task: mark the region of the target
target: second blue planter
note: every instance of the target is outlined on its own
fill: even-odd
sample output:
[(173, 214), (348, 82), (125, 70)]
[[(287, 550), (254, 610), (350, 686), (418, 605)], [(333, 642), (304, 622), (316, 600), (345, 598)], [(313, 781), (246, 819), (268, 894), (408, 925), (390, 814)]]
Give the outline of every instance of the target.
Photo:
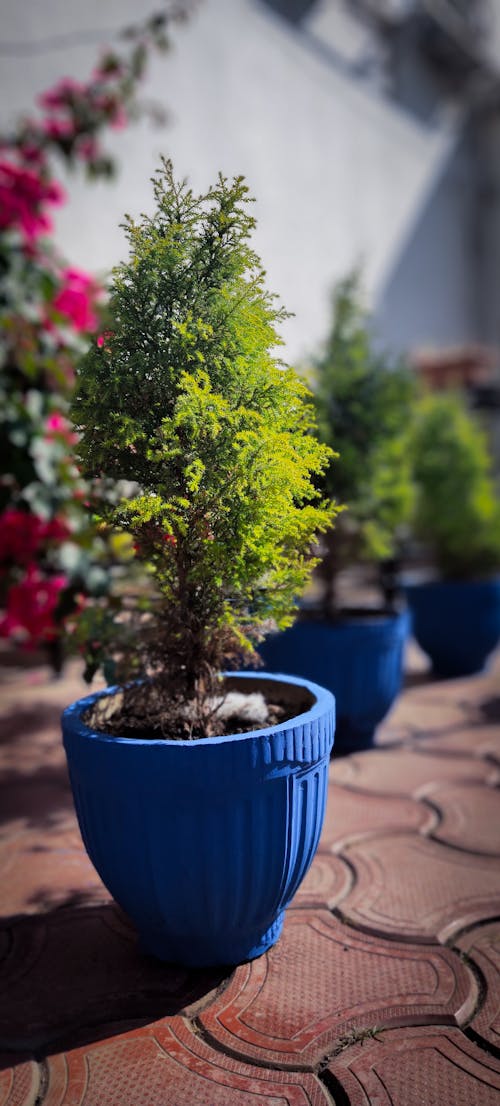
[(434, 673), (439, 676), (456, 677), (470, 675), (481, 671), (500, 640), (500, 577), (482, 580), (450, 580), (406, 585), (405, 590), (412, 616), (412, 627), (415, 638), (422, 649), (430, 658)]
[(334, 622), (309, 620), (297, 621), (288, 631), (269, 636), (259, 648), (266, 669), (275, 672), (286, 671), (316, 681), (331, 690), (336, 700), (337, 712), (335, 756), (344, 755), (367, 748), (372, 744), (375, 730), (389, 710), (401, 687), (404, 645), (409, 631), (409, 617), (406, 612), (371, 614), (359, 611)]

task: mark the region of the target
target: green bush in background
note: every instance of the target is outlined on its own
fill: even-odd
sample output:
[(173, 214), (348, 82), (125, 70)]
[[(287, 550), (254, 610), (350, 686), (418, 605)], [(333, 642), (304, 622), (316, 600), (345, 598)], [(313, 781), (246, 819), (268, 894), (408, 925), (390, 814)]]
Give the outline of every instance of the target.
[(426, 543), (441, 574), (447, 579), (473, 578), (489, 572), (500, 566), (500, 503), (496, 494), (486, 436), (467, 410), (464, 400), (457, 394), (432, 394), (422, 398), (417, 408), (410, 436), (410, 451), (415, 489), (413, 528), (416, 535)]
[(362, 303), (358, 273), (352, 273), (334, 289), (331, 328), (322, 352), (312, 363), (317, 419), (321, 440), (339, 452), (339, 459), (330, 463), (325, 475), (323, 487), (325, 494), (337, 497), (346, 507), (338, 519), (334, 532), (328, 535), (322, 569), (326, 586), (325, 599), (328, 608), (335, 605), (335, 581), (339, 570), (361, 561), (381, 561), (394, 555), (397, 549), (399, 531), (410, 515), (412, 496), (409, 459), (405, 436), (411, 415), (415, 392), (414, 376), (406, 365), (377, 350), (370, 326), (370, 318)]

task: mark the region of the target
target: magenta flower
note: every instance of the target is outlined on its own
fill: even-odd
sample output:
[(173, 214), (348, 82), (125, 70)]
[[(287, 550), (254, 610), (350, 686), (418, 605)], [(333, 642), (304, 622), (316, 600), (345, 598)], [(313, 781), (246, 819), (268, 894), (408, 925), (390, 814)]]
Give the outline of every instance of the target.
[(0, 636), (7, 637), (19, 635), (29, 644), (53, 640), (57, 635), (57, 627), (54, 616), (61, 590), (67, 585), (68, 579), (62, 574), (51, 577), (44, 576), (34, 564), (29, 564), (24, 579), (11, 587), (8, 593), (6, 613), (0, 621)]
[(113, 337), (113, 331), (109, 330), (105, 330), (104, 332), (98, 335), (96, 342), (98, 348), (108, 350), (108, 345), (109, 339)]
[(16, 229), (21, 231), (27, 243), (31, 244), (40, 234), (45, 233), (51, 229), (52, 223), (43, 208), (48, 204), (60, 204), (64, 198), (64, 191), (53, 181), (46, 181), (33, 170), (18, 166), (4, 159), (0, 159), (0, 229)]
[(18, 565), (24, 565), (31, 561), (45, 543), (50, 542), (60, 542), (66, 540), (70, 534), (68, 526), (62, 519), (56, 518), (47, 521), (36, 515), (29, 512), (12, 509), (7, 509), (0, 516), (0, 563), (13, 562)]
[(63, 141), (69, 139), (73, 139), (75, 135), (75, 126), (72, 120), (65, 118), (52, 118), (54, 117), (43, 120), (42, 127), (43, 133), (48, 137), (57, 141)]
[(34, 141), (27, 140), (19, 145), (18, 148), (20, 158), (25, 162), (39, 166), (43, 164), (45, 159), (45, 154), (43, 148)]
[(49, 431), (53, 431), (58, 432), (66, 430), (67, 426), (67, 420), (59, 413), (52, 413), (47, 420), (46, 426)]
[(98, 293), (98, 287), (93, 279), (87, 273), (70, 267), (62, 272), (62, 286), (53, 302), (53, 306), (57, 312), (67, 318), (79, 332), (89, 332), (96, 329), (98, 321), (95, 311), (95, 304)]
[(45, 437), (48, 440), (57, 438), (65, 442), (68, 446), (72, 446), (77, 442), (78, 438), (77, 434), (71, 429), (71, 424), (61, 413), (55, 412), (48, 417), (45, 426), (46, 426)]
[(38, 97), (38, 103), (44, 110), (58, 110), (66, 106), (69, 100), (73, 99), (81, 94), (85, 90), (82, 84), (68, 77), (61, 79), (53, 88), (46, 91)]

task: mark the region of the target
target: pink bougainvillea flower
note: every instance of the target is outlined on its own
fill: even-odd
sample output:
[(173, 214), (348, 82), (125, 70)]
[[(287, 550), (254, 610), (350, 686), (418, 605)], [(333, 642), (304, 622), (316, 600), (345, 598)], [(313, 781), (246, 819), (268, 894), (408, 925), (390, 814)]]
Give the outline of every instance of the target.
[(54, 517), (45, 524), (44, 538), (49, 541), (58, 542), (62, 542), (71, 536), (71, 532), (65, 520), (57, 517)]
[(62, 439), (67, 445), (74, 445), (78, 439), (78, 435), (71, 429), (71, 424), (65, 416), (58, 412), (54, 412), (47, 418), (45, 426), (45, 435), (46, 440), (53, 440), (57, 438)]
[(96, 343), (98, 348), (108, 350), (108, 345), (109, 339), (113, 337), (114, 332), (110, 330), (106, 330), (101, 334), (97, 336)]
[(58, 110), (63, 107), (71, 100), (81, 95), (85, 90), (85, 86), (71, 78), (65, 77), (58, 81), (54, 87), (44, 92), (39, 96), (37, 101), (40, 107), (46, 110)]
[(67, 426), (67, 420), (59, 413), (52, 413), (47, 420), (46, 426), (48, 430), (54, 431), (59, 432), (57, 431), (65, 430)]
[(60, 542), (66, 540), (70, 535), (69, 527), (64, 520), (57, 517), (47, 520), (29, 512), (12, 509), (7, 509), (0, 516), (0, 563), (12, 562), (16, 564), (26, 565), (31, 562), (46, 542)]
[(5, 159), (0, 159), (0, 229), (19, 229), (27, 242), (31, 243), (41, 234), (51, 230), (52, 224), (44, 208), (48, 204), (60, 204), (64, 198), (64, 192), (56, 182), (46, 180), (33, 170), (18, 166)]
[(42, 125), (43, 133), (49, 138), (59, 141), (62, 141), (75, 138), (75, 126), (72, 120), (67, 118), (55, 118), (51, 117), (43, 121)]
[(19, 155), (22, 160), (29, 163), (39, 165), (45, 161), (45, 154), (43, 148), (35, 142), (27, 140), (18, 146)]
[(32, 559), (38, 550), (43, 540), (44, 520), (38, 516), (27, 512), (14, 509), (7, 509), (0, 516), (0, 562), (12, 561), (16, 563), (25, 564)]
[(94, 279), (86, 273), (73, 268), (63, 270), (61, 287), (53, 302), (53, 306), (57, 312), (70, 320), (75, 329), (81, 332), (88, 332), (96, 329), (98, 320), (95, 311), (95, 304), (100, 290)]
[(57, 636), (57, 627), (54, 616), (60, 593), (68, 583), (67, 577), (62, 574), (54, 576), (44, 576), (34, 564), (29, 564), (24, 578), (18, 583), (13, 585), (8, 592), (5, 615), (0, 621), (0, 636), (9, 637), (19, 635), (29, 642), (51, 641)]

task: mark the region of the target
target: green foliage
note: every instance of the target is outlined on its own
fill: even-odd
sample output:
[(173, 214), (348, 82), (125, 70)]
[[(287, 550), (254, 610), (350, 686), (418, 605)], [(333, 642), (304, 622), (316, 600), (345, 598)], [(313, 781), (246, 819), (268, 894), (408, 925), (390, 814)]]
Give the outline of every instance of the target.
[[(215, 670), (252, 653), (252, 645), (273, 622), (281, 628), (290, 624), (295, 603), (312, 569), (310, 550), (316, 535), (331, 525), (336, 508), (319, 500), (312, 480), (326, 467), (331, 452), (312, 435), (313, 412), (306, 386), (272, 354), (279, 340), (275, 326), (284, 315), (264, 286), (264, 272), (248, 241), (255, 224), (248, 212), (248, 190), (240, 177), (228, 182), (222, 175), (206, 195), (195, 196), (185, 183), (177, 184), (167, 161), (153, 182), (156, 206), (153, 216), (125, 222), (131, 258), (114, 270), (109, 310), (111, 327), (102, 346), (92, 347), (81, 364), (73, 410), (85, 475), (102, 478), (103, 495), (97, 511), (106, 523), (128, 532), (155, 585), (155, 599), (135, 643), (135, 662), (174, 689), (181, 699), (210, 692)], [(134, 671), (131, 657), (119, 673)], [(114, 502), (105, 497), (114, 488)]]
[(341, 515), (331, 542), (328, 572), (334, 572), (359, 559), (382, 559), (393, 554), (398, 529), (409, 516), (412, 497), (409, 464), (403, 433), (410, 415), (414, 391), (413, 375), (404, 364), (391, 362), (374, 348), (368, 316), (361, 303), (358, 274), (354, 273), (339, 283), (334, 290), (332, 326), (322, 353), (313, 363), (315, 382), (315, 402), (321, 440), (338, 451), (341, 458), (327, 469), (324, 485), (327, 494), (336, 493), (347, 509)]
[(500, 564), (500, 503), (496, 497), (489, 454), (485, 435), (470, 415), (459, 395), (438, 395), (425, 396), (419, 404), (411, 434), (411, 450), (416, 490), (414, 525), (415, 533), (430, 544), (439, 570), (448, 578), (470, 578), (497, 568)]

